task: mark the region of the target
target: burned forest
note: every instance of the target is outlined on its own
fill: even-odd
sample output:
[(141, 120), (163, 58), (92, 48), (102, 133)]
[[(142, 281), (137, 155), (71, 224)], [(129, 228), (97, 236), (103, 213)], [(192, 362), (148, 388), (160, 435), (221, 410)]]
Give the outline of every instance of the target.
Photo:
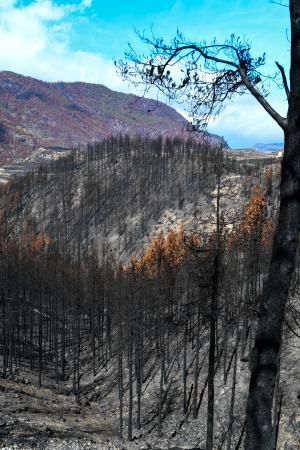
[[(259, 304), (269, 265), (272, 239), (277, 218), (280, 163), (275, 157), (253, 158), (237, 157), (222, 147), (192, 140), (120, 137), (105, 140), (41, 165), (1, 186), (0, 297), (0, 398), (2, 406), (0, 437), (3, 448), (124, 448), (129, 449), (164, 448), (234, 449), (243, 448), (246, 424), (245, 418), (252, 349), (259, 312)], [(285, 320), (280, 376), (277, 380), (273, 435), (274, 448), (296, 449), (299, 435), (299, 391), (297, 387), (297, 337), (299, 333), (299, 263), (298, 259)]]

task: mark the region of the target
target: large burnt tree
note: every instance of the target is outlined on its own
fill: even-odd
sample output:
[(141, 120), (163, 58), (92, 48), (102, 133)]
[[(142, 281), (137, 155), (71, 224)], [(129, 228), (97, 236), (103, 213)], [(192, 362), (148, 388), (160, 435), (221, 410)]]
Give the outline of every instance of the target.
[(235, 95), (250, 92), (265, 110), (284, 131), (284, 152), (282, 163), (280, 194), (280, 206), (277, 226), (274, 236), (273, 247), (268, 276), (261, 301), (255, 344), (253, 349), (251, 375), (248, 399), (245, 448), (249, 450), (273, 449), (272, 438), (272, 411), (275, 383), (279, 366), (278, 362), (281, 343), (285, 308), (289, 293), (289, 288), (294, 269), (299, 237), (300, 214), (300, 0), (290, 0), (288, 5), (290, 14), (290, 73), (288, 78), (282, 65), (276, 62), (278, 72), (287, 96), (288, 108), (287, 117), (282, 117), (267, 100), (266, 82), (271, 78), (261, 75), (261, 68), (265, 62), (265, 55), (256, 58), (252, 56), (250, 43), (232, 35), (227, 41), (220, 43), (215, 40), (210, 43), (189, 41), (180, 33), (169, 43), (154, 36), (149, 37), (140, 34), (141, 41), (147, 45), (149, 52), (147, 56), (137, 54), (131, 46), (125, 54), (125, 60), (115, 62), (123, 77), (137, 85), (141, 84), (148, 88), (155, 86), (172, 99), (185, 99), (190, 106), (196, 128), (205, 126), (209, 117), (219, 112), (225, 101)]

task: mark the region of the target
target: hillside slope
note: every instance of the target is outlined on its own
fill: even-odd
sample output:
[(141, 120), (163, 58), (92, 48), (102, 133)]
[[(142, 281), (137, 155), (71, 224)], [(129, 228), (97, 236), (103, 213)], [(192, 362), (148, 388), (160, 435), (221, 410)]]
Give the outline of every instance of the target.
[[(2, 71), (0, 77), (0, 161), (8, 161), (29, 155), (38, 147), (60, 147), (71, 148), (113, 135), (123, 134), (147, 136), (151, 137), (166, 136), (172, 137), (176, 136), (189, 137), (186, 128), (188, 122), (174, 109), (158, 101), (113, 91), (102, 85), (84, 83), (80, 82), (68, 83), (63, 82), (49, 83), (9, 72)], [(211, 135), (211, 139), (221, 139), (216, 136)]]
[[(211, 217), (215, 214), (214, 193), (216, 186), (216, 149), (196, 143), (189, 143), (178, 140), (147, 139), (111, 138), (98, 144), (90, 145), (87, 151), (71, 151), (68, 156), (55, 161), (49, 162), (42, 167), (28, 163), (28, 168), (32, 167), (32, 172), (28, 171), (24, 177), (18, 177), (14, 183), (4, 186), (0, 200), (0, 211), (5, 212), (6, 221), (5, 228), (6, 232), (18, 241), (24, 234), (29, 223), (37, 233), (45, 232), (50, 235), (61, 251), (75, 256), (80, 251), (81, 257), (94, 252), (100, 261), (110, 253), (120, 261), (124, 262), (143, 251), (154, 237), (161, 233), (182, 225), (189, 228), (195, 224), (211, 222)], [(251, 161), (251, 166), (246, 166), (244, 161), (238, 161), (225, 154), (223, 178), (229, 177), (236, 196), (225, 209), (236, 214), (243, 206), (248, 199), (255, 176), (261, 170)], [(22, 171), (22, 165), (17, 165), (12, 169)], [(9, 195), (4, 194), (7, 188)]]
[[(209, 371), (211, 295), (215, 282), (214, 271), (215, 251), (212, 247), (216, 221), (216, 195), (219, 191), (222, 223), (241, 218), (243, 226), (229, 234), (223, 227), (218, 276), (218, 308), (214, 365), (214, 449), (241, 449), (244, 430), (244, 418), (249, 376), (249, 353), (252, 347), (256, 324), (255, 308), (260, 297), (270, 252), (270, 229), (269, 212), (276, 211), (279, 159), (235, 158), (229, 153), (193, 142), (165, 139), (132, 139), (120, 137), (105, 140), (40, 167), (33, 165), (33, 170), (0, 186), (0, 269), (2, 284), (0, 318), (0, 441), (6, 448), (27, 449), (35, 447), (53, 450), (98, 449), (155, 450), (205, 448)], [(278, 449), (297, 450), (299, 419), (298, 371), (299, 351), (296, 335), (286, 327), (282, 354), (280, 387), (282, 396)], [(248, 200), (252, 186), (261, 186), (245, 215), (238, 214)], [(197, 247), (198, 239), (189, 240), (190, 230), (201, 230), (200, 238), (206, 247)], [(293, 324), (294, 309), (287, 312), (287, 324)], [(296, 290), (292, 305), (299, 302)], [(182, 234), (182, 224), (188, 232)], [(208, 237), (203, 232), (207, 224)]]

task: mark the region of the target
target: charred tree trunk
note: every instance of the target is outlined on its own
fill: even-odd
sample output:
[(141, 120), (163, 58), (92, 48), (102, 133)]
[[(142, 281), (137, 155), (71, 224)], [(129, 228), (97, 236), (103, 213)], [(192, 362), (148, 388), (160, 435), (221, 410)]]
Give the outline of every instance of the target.
[(218, 289), (219, 267), (219, 256), (217, 252), (214, 259), (214, 272), (211, 303), (210, 314), (209, 354), (208, 381), (208, 395), (207, 418), (207, 433), (206, 444), (207, 450), (213, 450), (214, 426), (214, 385), (215, 367), (216, 345), (216, 315), (217, 303)]
[(198, 401), (198, 387), (199, 367), (199, 363), (200, 341), (200, 308), (199, 304), (200, 300), (198, 300), (197, 309), (197, 317), (196, 336), (195, 357), (194, 379), (194, 383), (193, 402), (193, 418), (196, 419), (198, 415), (197, 403)]
[(159, 397), (159, 403), (158, 414), (159, 418), (158, 423), (158, 433), (160, 437), (162, 434), (162, 417), (163, 397), (163, 387), (164, 381), (165, 361), (165, 351), (163, 339), (162, 338), (161, 355), (161, 359), (160, 363), (161, 363), (160, 372), (160, 376)]
[(3, 343), (3, 378), (6, 378), (7, 374), (7, 329), (6, 324), (7, 320), (6, 315), (6, 310), (5, 299), (3, 295), (2, 298), (2, 320), (3, 332), (2, 330), (3, 336), (2, 335)]
[(207, 450), (213, 450), (214, 434), (214, 403), (215, 395), (214, 384), (215, 370), (216, 348), (217, 320), (218, 297), (219, 293), (220, 269), (221, 237), (221, 210), (220, 205), (221, 195), (222, 158), (222, 150), (218, 148), (217, 161), (217, 184), (216, 207), (216, 247), (213, 262), (212, 285), (210, 308), (210, 320), (209, 343), (209, 355), (208, 378), (208, 395), (207, 418), (207, 429), (206, 446)]
[(295, 265), (295, 258), (299, 240), (300, 212), (300, 70), (300, 3), (296, 0), (290, 0), (291, 36), (291, 60), (290, 83), (290, 95), (287, 126), (285, 130), (285, 145), (282, 166), (280, 194), (280, 205), (278, 222), (274, 237), (273, 247), (268, 279), (263, 295), (258, 325), (252, 357), (252, 365), (247, 410), (247, 424), (245, 446), (246, 450), (272, 450), (272, 409), (275, 386), (279, 363), (278, 355), (280, 350), (285, 307), (288, 298), (289, 288)]
[(135, 362), (136, 380), (136, 384), (137, 406), (137, 429), (141, 429), (141, 406), (142, 384), (143, 379), (142, 372), (142, 347), (141, 336), (142, 330), (140, 329), (138, 333), (137, 344), (135, 354)]
[(236, 344), (234, 359), (232, 381), (231, 398), (229, 416), (229, 422), (227, 439), (226, 446), (226, 450), (230, 450), (231, 448), (231, 444), (233, 431), (234, 415), (235, 399), (236, 393), (236, 389), (237, 367), (238, 354), (239, 338), (239, 332), (237, 329)]
[(121, 318), (119, 318), (118, 339), (118, 384), (119, 406), (119, 437), (122, 438), (123, 436), (123, 373), (122, 342), (122, 329)]
[(128, 362), (129, 388), (129, 392), (128, 413), (128, 430), (127, 437), (130, 442), (132, 439), (132, 431), (133, 409), (133, 351), (132, 334), (132, 330), (130, 329), (129, 337), (128, 350)]
[(183, 415), (185, 415), (187, 411), (187, 322), (185, 323), (184, 332), (184, 336), (183, 363)]

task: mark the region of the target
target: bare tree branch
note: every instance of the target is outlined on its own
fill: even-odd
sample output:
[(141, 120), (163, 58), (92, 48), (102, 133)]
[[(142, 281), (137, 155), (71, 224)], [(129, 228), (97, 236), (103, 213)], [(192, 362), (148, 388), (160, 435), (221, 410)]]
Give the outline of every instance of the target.
[(279, 1), (271, 0), (270, 3), (273, 4), (289, 8), (289, 5), (284, 3), (281, 1)]
[[(233, 94), (241, 95), (247, 91), (251, 93), (265, 110), (276, 122), (282, 129), (286, 129), (287, 120), (278, 113), (266, 99), (268, 93), (265, 88), (264, 81), (269, 81), (275, 78), (263, 75), (258, 68), (265, 64), (265, 55), (258, 58), (253, 58), (250, 53), (250, 44), (233, 35), (223, 43), (219, 44), (214, 40), (209, 45), (205, 42), (197, 43), (188, 41), (178, 32), (176, 37), (172, 40), (170, 44), (166, 44), (163, 39), (154, 37), (150, 38), (143, 34), (137, 33), (143, 43), (150, 48), (150, 56), (138, 55), (130, 45), (129, 50), (125, 54), (126, 61), (117, 61), (116, 65), (125, 79), (136, 85), (141, 84), (154, 85), (171, 99), (176, 100), (185, 98), (190, 106), (190, 112), (196, 126), (206, 128), (209, 117), (218, 114), (224, 105), (226, 100), (231, 98)], [(179, 68), (182, 75), (179, 82), (174, 80), (172, 70), (175, 65)]]
[(287, 126), (287, 119), (282, 117), (266, 100), (263, 96), (248, 79), (243, 69), (240, 68), (239, 70), (242, 78), (245, 85), (248, 89), (249, 91), (256, 99), (266, 111), (277, 123), (283, 130), (285, 130)]
[(280, 63), (276, 61), (275, 63), (278, 68), (279, 69), (281, 74), (284, 87), (288, 101), (289, 101), (290, 97), (290, 92), (286, 76), (285, 71), (283, 67)]

